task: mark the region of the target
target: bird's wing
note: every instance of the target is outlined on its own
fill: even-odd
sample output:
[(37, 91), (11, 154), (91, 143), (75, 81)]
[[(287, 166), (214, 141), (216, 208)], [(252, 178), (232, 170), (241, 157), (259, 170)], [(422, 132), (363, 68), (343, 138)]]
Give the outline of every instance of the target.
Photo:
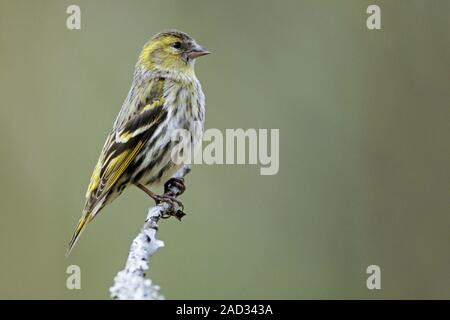
[(73, 246), (87, 223), (91, 221), (104, 205), (109, 192), (123, 174), (167, 115), (167, 111), (163, 107), (164, 103), (163, 92), (156, 94), (150, 90), (152, 97), (145, 97), (140, 106), (136, 108), (135, 114), (118, 128), (112, 131), (107, 138), (98, 161), (91, 178), (86, 195), (86, 204), (81, 218), (74, 232), (72, 239), (69, 244), (69, 252)]
[(91, 192), (95, 191), (95, 198), (100, 199), (112, 188), (154, 132), (166, 115), (166, 111), (163, 108), (162, 104), (159, 104), (141, 112), (141, 113), (129, 120), (120, 130), (113, 132), (114, 138), (111, 139), (112, 143), (108, 147), (104, 156), (104, 160), (99, 168), (99, 173), (92, 183)]

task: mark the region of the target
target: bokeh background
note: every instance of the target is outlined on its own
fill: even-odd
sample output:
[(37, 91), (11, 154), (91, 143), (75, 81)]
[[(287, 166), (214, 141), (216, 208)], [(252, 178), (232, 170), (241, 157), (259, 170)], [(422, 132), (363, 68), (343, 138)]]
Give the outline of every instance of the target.
[[(207, 128), (280, 128), (280, 172), (274, 176), (260, 176), (257, 165), (197, 165), (187, 179), (188, 190), (182, 198), (188, 215), (181, 224), (173, 219), (161, 222), (159, 236), (167, 245), (153, 257), (149, 275), (169, 299), (255, 298), (298, 299), (450, 298), (449, 126), (450, 112), (450, 1), (254, 1), (120, 1), (0, 0), (0, 178), (0, 299), (109, 299), (108, 289), (116, 272), (123, 267), (132, 239), (136, 235), (152, 202), (134, 187), (104, 210), (85, 232), (71, 256), (65, 259), (66, 245), (83, 207), (85, 189), (106, 135), (128, 91), (137, 54), (148, 38), (162, 29), (177, 28), (189, 33), (214, 53), (199, 60), (196, 68), (207, 98)], [(366, 268), (373, 263), (382, 267), (382, 290), (369, 291), (366, 287)], [(367, 5), (378, 4), (382, 11), (382, 31), (369, 31), (366, 27)], [(66, 267), (72, 264), (81, 266), (82, 290), (66, 290)], [(81, 31), (66, 29), (66, 9), (71, 3), (81, 6)]]

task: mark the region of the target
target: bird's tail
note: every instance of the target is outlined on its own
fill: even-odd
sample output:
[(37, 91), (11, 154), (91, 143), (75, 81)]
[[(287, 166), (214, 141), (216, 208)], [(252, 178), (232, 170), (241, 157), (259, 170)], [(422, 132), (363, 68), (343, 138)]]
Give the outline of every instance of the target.
[(87, 224), (91, 219), (91, 213), (87, 212), (82, 215), (75, 229), (71, 239), (68, 246), (66, 253), (66, 257), (69, 256), (69, 255), (80, 236), (82, 232)]

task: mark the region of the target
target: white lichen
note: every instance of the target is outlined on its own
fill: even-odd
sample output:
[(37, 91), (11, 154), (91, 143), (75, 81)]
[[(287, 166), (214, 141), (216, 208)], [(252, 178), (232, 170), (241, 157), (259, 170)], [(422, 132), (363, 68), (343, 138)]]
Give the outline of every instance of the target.
[[(163, 300), (164, 296), (160, 292), (160, 287), (152, 283), (151, 279), (146, 279), (146, 273), (150, 266), (150, 257), (154, 255), (159, 248), (164, 247), (164, 242), (155, 238), (158, 227), (157, 222), (164, 216), (175, 213), (180, 209), (177, 203), (160, 202), (161, 203), (149, 209), (146, 220), (140, 232), (133, 241), (129, 253), (125, 268), (116, 275), (113, 285), (110, 289), (111, 298), (119, 300)], [(183, 177), (190, 171), (189, 167), (184, 167), (173, 177)], [(183, 192), (175, 187), (172, 187), (171, 192), (177, 196)]]

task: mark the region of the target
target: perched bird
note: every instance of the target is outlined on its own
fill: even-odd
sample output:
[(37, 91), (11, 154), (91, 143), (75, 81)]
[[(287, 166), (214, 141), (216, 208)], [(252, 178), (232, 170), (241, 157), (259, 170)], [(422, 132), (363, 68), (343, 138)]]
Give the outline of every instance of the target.
[[(157, 201), (166, 200), (177, 200), (154, 194), (150, 188), (166, 183), (183, 164), (173, 161), (171, 154), (175, 144), (172, 133), (178, 129), (185, 129), (190, 133), (193, 144), (197, 144), (202, 140), (205, 111), (205, 99), (200, 83), (195, 74), (194, 67), (196, 58), (210, 53), (186, 33), (175, 30), (169, 30), (156, 34), (144, 46), (139, 56), (130, 90), (107, 138), (91, 178), (86, 195), (86, 201), (82, 216), (77, 225), (69, 244), (67, 255), (69, 254), (86, 225), (96, 216), (103, 207), (115, 199), (130, 185), (136, 185)], [(182, 185), (183, 180), (173, 181)]]

